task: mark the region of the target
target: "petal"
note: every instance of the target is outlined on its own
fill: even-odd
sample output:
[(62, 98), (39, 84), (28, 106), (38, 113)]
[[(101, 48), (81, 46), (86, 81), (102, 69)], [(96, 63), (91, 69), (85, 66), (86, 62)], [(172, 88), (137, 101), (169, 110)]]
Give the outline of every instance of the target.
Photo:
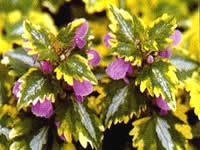
[(74, 79), (73, 90), (74, 88), (75, 95), (82, 96), (86, 96), (92, 93), (93, 89), (93, 88), (92, 84), (88, 81), (84, 80), (83, 82), (77, 81), (79, 80)]
[(179, 30), (175, 30), (173, 36), (172, 34), (169, 38), (173, 40), (172, 46), (173, 45), (175, 46), (179, 44), (182, 38), (182, 35), (180, 31)]
[(52, 71), (53, 67), (49, 61), (40, 61), (40, 65), (43, 72), (48, 73)]
[(76, 31), (75, 38), (81, 38), (85, 36), (88, 32), (88, 28), (89, 28), (88, 22), (87, 21), (81, 25)]
[(129, 66), (127, 72), (127, 74), (132, 74), (133, 70), (133, 67), (130, 62), (126, 62)]
[(26, 52), (27, 52), (33, 49), (27, 47), (23, 47)]
[(87, 53), (88, 55), (88, 63), (93, 66), (97, 66), (99, 63), (101, 59), (101, 58), (98, 52), (92, 49), (90, 49), (90, 51), (89, 49)]
[(26, 43), (30, 40), (23, 38), (23, 42)]
[(60, 136), (59, 137), (62, 141), (66, 141), (64, 134), (63, 134)]
[(82, 49), (86, 44), (86, 40), (82, 38), (77, 38), (76, 41), (76, 43), (79, 49)]
[(126, 75), (129, 70), (129, 72), (131, 71), (130, 66), (130, 62), (126, 62), (122, 59), (119, 59), (115, 60), (116, 61), (110, 63), (109, 65), (106, 69), (107, 76), (108, 74), (112, 79), (117, 80), (125, 78)]
[(150, 54), (147, 58), (147, 60), (146, 60), (148, 64), (152, 64), (154, 60), (154, 57), (151, 55)]
[(35, 116), (39, 117), (50, 118), (53, 113), (53, 106), (51, 102), (51, 100), (45, 99), (44, 102), (41, 103), (39, 100), (35, 105), (32, 105), (32, 112)]
[(159, 112), (160, 116), (166, 116), (168, 114), (168, 110), (162, 110), (161, 108), (160, 114)]
[(34, 62), (35, 64), (38, 57), (38, 54), (34, 54), (36, 55), (33, 55)]
[(107, 32), (105, 36), (104, 37), (104, 45), (108, 48), (112, 47), (111, 46), (109, 43), (109, 40), (112, 39), (114, 39), (108, 34), (111, 32)]
[(170, 110), (170, 109), (167, 103), (163, 100), (161, 96), (156, 98), (156, 103), (158, 107), (162, 110)]
[(60, 126), (60, 122), (59, 121), (55, 121), (56, 128), (58, 128)]
[(159, 54), (161, 57), (166, 58), (170, 58), (172, 54), (170, 48), (168, 46), (165, 51), (160, 51)]
[(17, 96), (20, 89), (21, 82), (16, 81), (14, 86), (12, 92), (17, 99), (18, 99), (18, 96)]
[(84, 99), (83, 96), (77, 95), (75, 95), (77, 102), (82, 103)]
[(129, 79), (126, 77), (123, 78), (123, 79), (126, 84), (129, 84)]
[[(59, 136), (60, 139), (64, 141), (66, 141), (64, 134), (60, 135), (62, 136)], [(55, 122), (56, 128), (59, 128), (60, 124), (60, 122), (56, 121)]]

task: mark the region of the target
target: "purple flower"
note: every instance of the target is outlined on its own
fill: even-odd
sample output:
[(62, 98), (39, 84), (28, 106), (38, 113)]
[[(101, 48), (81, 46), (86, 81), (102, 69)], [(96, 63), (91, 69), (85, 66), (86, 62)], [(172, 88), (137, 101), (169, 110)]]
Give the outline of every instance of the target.
[(72, 47), (76, 47), (75, 46), (76, 43), (79, 49), (80, 47), (80, 49), (84, 47), (86, 44), (86, 39), (85, 41), (84, 37), (88, 32), (88, 30), (89, 26), (87, 21), (81, 25), (76, 31), (74, 38), (74, 40), (72, 42)]
[(171, 51), (169, 47), (167, 47), (165, 51), (160, 51), (159, 54), (161, 57), (166, 58), (170, 58), (172, 55)]
[(38, 57), (38, 54), (34, 54), (36, 55), (33, 55), (34, 63), (35, 64)]
[(172, 34), (169, 38), (173, 40), (173, 41), (172, 45), (176, 46), (177, 45), (180, 43), (182, 36), (181, 32), (179, 30), (175, 30), (173, 36)]
[(43, 72), (47, 73), (51, 72), (53, 68), (52, 64), (48, 61), (40, 61), (40, 65)]
[(51, 100), (49, 100), (45, 98), (45, 99), (42, 103), (39, 101), (34, 105), (32, 105), (32, 112), (35, 116), (39, 117), (50, 118), (53, 113), (53, 106), (51, 102)]
[(155, 99), (156, 101), (157, 106), (161, 109), (160, 114), (162, 116), (168, 115), (167, 114), (170, 109), (167, 103), (166, 104), (166, 100), (165, 102), (161, 96), (159, 97), (158, 97)]
[(92, 93), (93, 89), (93, 88), (92, 84), (88, 81), (84, 80), (83, 82), (77, 81), (79, 80), (74, 79), (73, 89), (75, 93), (76, 98), (78, 102), (83, 102), (83, 96), (86, 96)]
[[(66, 141), (64, 134), (60, 135), (62, 136), (59, 136), (61, 140)], [(55, 120), (55, 124), (58, 129), (60, 125), (60, 122), (56, 121)]]
[(108, 31), (104, 37), (104, 45), (108, 48), (112, 47), (111, 46), (109, 43), (109, 40), (114, 38), (109, 35), (110, 31), (109, 33)]
[(154, 57), (151, 55), (150, 54), (147, 58), (147, 60), (146, 60), (148, 64), (152, 64), (154, 60)]
[[(180, 43), (182, 36), (181, 32), (179, 30), (175, 30), (173, 36), (172, 34), (169, 38), (173, 40), (173, 41), (172, 45), (176, 46), (177, 45)], [(169, 46), (168, 48), (167, 46), (166, 50), (162, 51), (159, 52), (159, 55), (164, 58), (170, 58), (172, 54)]]
[(93, 66), (97, 66), (99, 63), (101, 59), (101, 58), (98, 52), (92, 49), (90, 49), (90, 51), (89, 49), (87, 53), (88, 57), (88, 63)]
[(17, 100), (19, 98), (18, 95), (19, 90), (20, 91), (21, 82), (16, 81), (14, 86), (12, 92), (16, 98)]
[(118, 58), (120, 59), (117, 59), (109, 64), (109, 65), (106, 70), (106, 73), (114, 80), (124, 79), (124, 80), (127, 84), (128, 80), (126, 77), (127, 74), (131, 74), (133, 72), (133, 68), (130, 62), (125, 62), (124, 59)]

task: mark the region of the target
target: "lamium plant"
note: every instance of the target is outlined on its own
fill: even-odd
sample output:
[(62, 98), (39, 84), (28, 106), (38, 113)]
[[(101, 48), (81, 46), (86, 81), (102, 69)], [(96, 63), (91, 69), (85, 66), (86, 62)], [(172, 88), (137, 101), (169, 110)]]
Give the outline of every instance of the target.
[[(106, 24), (95, 29), (90, 27), (92, 21), (82, 18), (74, 18), (67, 24), (62, 25), (59, 30), (52, 25), (45, 24), (45, 20), (39, 21), (34, 21), (25, 15), (18, 24), (21, 28), (20, 33), (11, 39), (6, 38), (2, 40), (10, 40), (11, 44), (7, 50), (3, 49), (0, 56), (0, 150), (72, 150), (87, 149), (106, 150), (104, 141), (108, 131), (118, 124), (122, 124), (126, 127), (132, 126), (127, 135), (132, 138), (131, 146), (122, 146), (121, 150), (129, 150), (133, 149), (144, 150), (195, 150), (191, 143), (194, 138), (199, 137), (199, 123), (191, 125), (187, 113), (192, 111), (200, 120), (200, 64), (199, 57), (191, 54), (189, 46), (184, 45), (187, 41), (189, 34), (185, 35), (177, 22), (175, 17), (170, 14), (164, 13), (154, 20), (150, 17), (151, 21), (138, 17), (128, 5), (129, 1), (101, 1), (95, 2), (84, 0), (86, 12), (91, 15), (95, 12), (101, 12), (105, 10), (107, 14), (103, 19), (107, 20)], [(61, 1), (57, 3), (53, 1), (40, 2), (36, 0), (38, 6), (48, 8), (51, 13), (56, 13), (64, 3), (73, 3)], [(99, 41), (95, 41), (96, 37), (95, 33), (99, 32), (104, 27), (107, 33), (102, 34)], [(0, 38), (10, 33), (2, 28), (0, 22)], [(2, 10), (2, 16), (9, 16), (9, 10)], [(25, 12), (32, 11), (34, 3)], [(0, 4), (5, 5), (1, 0)], [(13, 8), (18, 7), (12, 4)]]

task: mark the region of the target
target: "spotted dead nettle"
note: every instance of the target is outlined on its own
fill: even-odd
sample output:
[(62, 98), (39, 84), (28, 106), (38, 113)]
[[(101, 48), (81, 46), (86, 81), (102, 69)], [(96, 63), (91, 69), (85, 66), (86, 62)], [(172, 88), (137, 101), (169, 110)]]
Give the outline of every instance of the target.
[(40, 61), (40, 65), (43, 72), (48, 73), (52, 72), (53, 68), (53, 67), (50, 61)]
[(154, 61), (154, 57), (151, 55), (150, 54), (147, 58), (147, 60), (146, 60), (148, 64), (152, 64)]
[[(66, 141), (66, 139), (64, 135), (64, 134), (60, 135), (59, 134), (59, 138), (64, 141)], [(60, 122), (56, 121), (55, 122), (56, 128), (59, 128), (60, 124)]]
[(126, 76), (128, 75), (126, 74), (131, 74), (133, 72), (133, 68), (130, 62), (123, 61), (125, 60), (121, 58), (119, 58), (117, 59), (109, 64), (110, 65), (106, 68), (106, 72), (108, 76), (114, 80), (125, 79), (123, 80), (127, 83), (129, 82)]
[(73, 89), (75, 93), (76, 99), (78, 102), (83, 102), (84, 98), (84, 96), (86, 96), (92, 93), (93, 89), (93, 88), (92, 84), (88, 81), (85, 80), (81, 82), (75, 79), (74, 80)]
[(81, 25), (76, 31), (74, 38), (74, 40), (72, 42), (72, 47), (75, 47), (76, 44), (78, 48), (82, 49), (86, 44), (86, 40), (83, 38), (87, 35), (89, 26), (87, 21)]
[[(179, 30), (175, 30), (173, 36), (172, 34), (169, 38), (173, 40), (172, 45), (175, 46), (176, 46), (180, 43), (182, 36), (181, 32)], [(164, 58), (170, 58), (172, 54), (169, 45), (166, 49), (166, 50), (159, 52), (159, 55)]]
[(166, 101), (160, 96), (161, 97), (156, 97), (155, 100), (157, 105), (161, 110), (160, 111), (160, 115), (163, 116), (167, 115), (169, 110), (170, 110), (170, 109)]
[(53, 113), (53, 106), (50, 98), (50, 100), (49, 100), (45, 98), (46, 99), (42, 102), (40, 102), (40, 100), (35, 104), (33, 104), (31, 109), (33, 114), (38, 117), (42, 117), (47, 118), (47, 119), (51, 117)]
[(98, 52), (92, 49), (90, 49), (87, 51), (88, 59), (88, 63), (93, 66), (97, 66), (99, 63), (101, 59), (101, 58)]
[(114, 38), (109, 35), (111, 33), (109, 32), (108, 31), (104, 37), (104, 44), (107, 48), (111, 48), (111, 44), (110, 46), (109, 40), (113, 39)]
[(19, 98), (19, 94), (21, 83), (22, 82), (16, 81), (14, 86), (12, 92), (14, 95), (17, 100)]

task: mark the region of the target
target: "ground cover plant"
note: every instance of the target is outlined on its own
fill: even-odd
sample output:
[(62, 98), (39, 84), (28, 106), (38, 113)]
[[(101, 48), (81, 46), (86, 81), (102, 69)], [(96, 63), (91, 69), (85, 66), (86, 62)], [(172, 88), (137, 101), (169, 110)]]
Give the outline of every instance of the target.
[(161, 0), (59, 0), (0, 0), (0, 150), (114, 150), (200, 150), (200, 58), (199, 35), (199, 13), (197, 0), (177, 0), (171, 1)]

